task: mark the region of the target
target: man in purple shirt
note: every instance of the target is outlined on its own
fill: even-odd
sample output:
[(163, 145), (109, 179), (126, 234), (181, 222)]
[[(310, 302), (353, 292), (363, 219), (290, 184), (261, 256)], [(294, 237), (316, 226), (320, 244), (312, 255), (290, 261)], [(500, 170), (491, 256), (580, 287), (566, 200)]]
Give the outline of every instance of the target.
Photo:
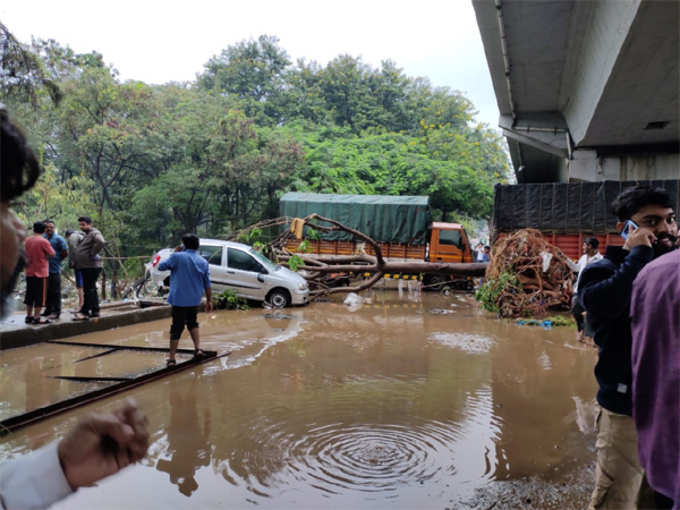
[(175, 355), (181, 334), (186, 324), (195, 347), (196, 357), (204, 354), (200, 347), (200, 339), (197, 318), (197, 313), (204, 291), (206, 296), (206, 312), (211, 311), (211, 292), (208, 262), (195, 251), (199, 248), (199, 238), (193, 234), (185, 234), (182, 238), (184, 250), (173, 253), (169, 258), (158, 265), (160, 271), (171, 270), (170, 283), (170, 290), (167, 301), (172, 305), (172, 323), (170, 331), (170, 350), (167, 365), (172, 366), (176, 365)]
[[(675, 501), (673, 508), (680, 508), (680, 250), (676, 250), (649, 263), (639, 274), (634, 282), (631, 305), (632, 361), (633, 376), (632, 383), (633, 414), (638, 434), (638, 445), (640, 462), (645, 471), (648, 482), (656, 491)], [(670, 504), (657, 501), (657, 507), (670, 508)]]

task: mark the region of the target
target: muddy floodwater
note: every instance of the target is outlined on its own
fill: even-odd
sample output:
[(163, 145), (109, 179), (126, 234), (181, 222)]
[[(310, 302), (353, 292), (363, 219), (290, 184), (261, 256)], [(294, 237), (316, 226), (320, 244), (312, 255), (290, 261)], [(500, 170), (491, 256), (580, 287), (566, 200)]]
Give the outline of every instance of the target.
[[(530, 327), (499, 320), (479, 309), (470, 296), (383, 291), (367, 293), (368, 302), (345, 306), (341, 297), (306, 307), (282, 310), (221, 311), (199, 315), (204, 348), (233, 354), (129, 391), (150, 419), (151, 443), (147, 459), (92, 488), (83, 489), (56, 508), (353, 508), (434, 508), (584, 508), (589, 493), (593, 459), (594, 350), (576, 342), (574, 329)], [(53, 378), (60, 375), (126, 377), (164, 367), (164, 354), (126, 351), (91, 358), (98, 348), (40, 344), (0, 353), (2, 419), (96, 388), (98, 384)], [(0, 439), (2, 458), (21, 456), (62, 435), (82, 412), (111, 409), (120, 397), (107, 399), (26, 428)], [(81, 342), (166, 347), (170, 319), (69, 338)], [(180, 347), (192, 346), (185, 331)]]

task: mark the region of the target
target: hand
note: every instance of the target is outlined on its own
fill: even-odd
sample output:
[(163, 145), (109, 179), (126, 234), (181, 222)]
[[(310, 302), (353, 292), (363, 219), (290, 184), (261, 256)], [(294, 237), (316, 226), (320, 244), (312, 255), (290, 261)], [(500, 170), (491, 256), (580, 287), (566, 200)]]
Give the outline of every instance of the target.
[(210, 299), (207, 299), (205, 305), (205, 312), (211, 312), (212, 310), (212, 304)]
[(146, 416), (138, 409), (134, 400), (128, 399), (124, 405), (110, 414), (92, 414), (80, 420), (67, 436), (58, 444), (58, 455), (66, 478), (73, 490), (83, 486), (89, 486), (101, 479), (117, 472), (130, 464), (141, 460), (146, 454), (149, 439)]
[(634, 246), (643, 246), (641, 245), (652, 247), (652, 243), (657, 239), (650, 229), (644, 227), (640, 227), (629, 233), (628, 237), (625, 242), (623, 248), (627, 250), (631, 250)]

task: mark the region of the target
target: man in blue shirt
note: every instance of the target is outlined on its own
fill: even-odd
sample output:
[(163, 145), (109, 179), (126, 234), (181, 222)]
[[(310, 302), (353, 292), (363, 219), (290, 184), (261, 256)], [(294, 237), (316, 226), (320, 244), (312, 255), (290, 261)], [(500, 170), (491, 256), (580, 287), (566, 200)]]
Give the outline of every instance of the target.
[(59, 318), (61, 310), (61, 262), (68, 256), (67, 245), (63, 237), (56, 233), (55, 228), (55, 223), (48, 219), (43, 222), (46, 228), (44, 236), (50, 243), (56, 254), (49, 258), (49, 273), (47, 285), (46, 302), (46, 307), (42, 315), (47, 316), (49, 320), (55, 320)]
[(197, 313), (204, 291), (206, 296), (206, 312), (211, 311), (211, 293), (208, 262), (195, 251), (199, 248), (199, 238), (193, 234), (185, 234), (182, 238), (184, 250), (173, 253), (169, 258), (158, 265), (160, 271), (171, 270), (168, 301), (172, 306), (172, 324), (170, 330), (170, 350), (167, 365), (172, 366), (176, 365), (175, 355), (181, 334), (186, 324), (195, 347), (196, 356), (201, 356), (199, 329), (197, 319)]

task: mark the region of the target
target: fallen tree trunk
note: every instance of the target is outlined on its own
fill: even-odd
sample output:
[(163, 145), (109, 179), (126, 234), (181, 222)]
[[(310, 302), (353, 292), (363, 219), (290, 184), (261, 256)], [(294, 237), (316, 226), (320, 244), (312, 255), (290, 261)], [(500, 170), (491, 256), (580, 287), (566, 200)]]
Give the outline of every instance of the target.
[[(386, 261), (380, 267), (372, 256), (357, 256), (355, 260), (370, 262), (366, 264), (355, 264), (347, 263), (351, 257), (343, 256), (327, 256), (318, 260), (325, 265), (306, 265), (298, 266), (298, 269), (323, 273), (344, 272), (364, 272), (403, 273), (414, 274), (437, 273), (475, 277), (483, 277), (489, 263), (444, 263), (422, 262), (398, 262)], [(329, 263), (329, 257), (336, 257), (345, 264), (339, 264)], [(307, 255), (300, 257), (305, 261), (318, 258), (312, 255)], [(280, 258), (285, 261), (289, 260), (291, 256), (285, 254)]]
[[(296, 270), (303, 270), (308, 273), (304, 276), (310, 284), (312, 296), (316, 297), (338, 292), (357, 292), (369, 288), (377, 282), (386, 274), (428, 274), (435, 273), (465, 277), (479, 277), (484, 275), (487, 267), (487, 263), (434, 263), (417, 260), (411, 261), (385, 259), (378, 243), (370, 237), (335, 220), (314, 214), (303, 219), (291, 218), (278, 218), (257, 224), (278, 225), (293, 223), (292, 229), (298, 233), (296, 237), (301, 238), (304, 226), (322, 232), (344, 231), (363, 241), (372, 248), (375, 256), (362, 252), (349, 255), (318, 255), (306, 253), (292, 253), (285, 248), (286, 241), (292, 237), (291, 233), (280, 234), (271, 244), (272, 255), (280, 262)], [(368, 279), (355, 286), (334, 287), (330, 275), (349, 274), (373, 273)], [(331, 226), (317, 224), (319, 222), (327, 223)]]

